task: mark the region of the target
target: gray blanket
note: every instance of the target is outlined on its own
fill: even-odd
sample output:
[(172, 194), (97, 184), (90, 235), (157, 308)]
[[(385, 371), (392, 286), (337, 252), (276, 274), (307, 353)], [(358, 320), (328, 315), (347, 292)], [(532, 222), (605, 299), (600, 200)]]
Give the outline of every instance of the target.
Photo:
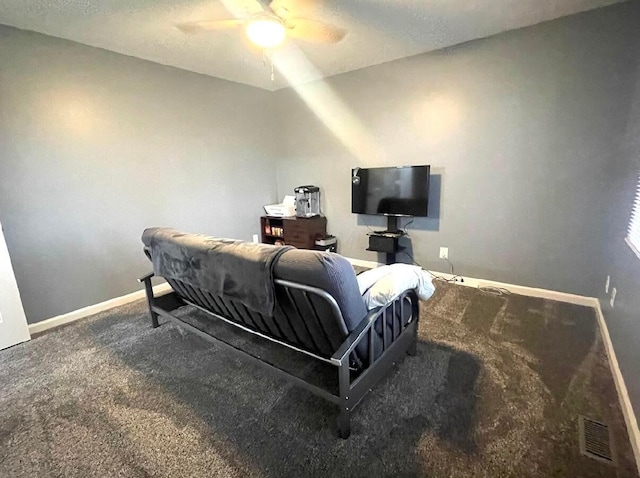
[(252, 310), (267, 315), (272, 315), (275, 303), (275, 294), (273, 280), (273, 268), (279, 257), (292, 247), (259, 244), (195, 234), (186, 234), (170, 228), (150, 228), (143, 231), (142, 240), (150, 254), (155, 274), (168, 279), (176, 279), (219, 296), (237, 300)]

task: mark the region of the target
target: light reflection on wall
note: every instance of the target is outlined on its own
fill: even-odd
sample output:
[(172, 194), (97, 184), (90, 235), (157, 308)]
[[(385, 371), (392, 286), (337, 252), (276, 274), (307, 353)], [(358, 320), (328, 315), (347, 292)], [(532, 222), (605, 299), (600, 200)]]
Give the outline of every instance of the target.
[(54, 129), (63, 134), (65, 133), (79, 136), (89, 134), (94, 134), (98, 128), (100, 121), (100, 109), (93, 98), (85, 92), (73, 91), (64, 91), (53, 93), (48, 93), (44, 101), (48, 120), (53, 122)]
[(433, 93), (422, 101), (417, 103), (416, 109), (413, 120), (415, 128), (424, 140), (431, 143), (437, 143), (448, 140), (453, 134), (457, 132), (463, 117), (463, 113), (461, 105), (454, 97), (441, 93)]
[[(320, 81), (314, 82), (310, 85), (297, 85), (297, 78), (310, 77), (309, 72), (316, 69), (297, 46), (290, 42), (279, 51), (273, 55), (274, 64), (278, 70), (307, 105), (352, 155), (359, 160), (369, 162), (379, 160), (381, 153), (373, 137), (359, 119), (332, 89), (326, 81)], [(314, 73), (313, 77), (317, 77)]]

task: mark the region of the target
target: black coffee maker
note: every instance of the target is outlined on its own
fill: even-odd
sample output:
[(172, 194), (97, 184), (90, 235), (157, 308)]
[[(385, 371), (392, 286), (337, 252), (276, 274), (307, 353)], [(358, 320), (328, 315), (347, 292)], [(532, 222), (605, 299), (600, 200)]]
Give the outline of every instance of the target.
[(320, 200), (320, 191), (319, 187), (311, 185), (305, 185), (294, 188), (296, 199), (296, 216), (299, 217), (307, 218), (321, 215)]

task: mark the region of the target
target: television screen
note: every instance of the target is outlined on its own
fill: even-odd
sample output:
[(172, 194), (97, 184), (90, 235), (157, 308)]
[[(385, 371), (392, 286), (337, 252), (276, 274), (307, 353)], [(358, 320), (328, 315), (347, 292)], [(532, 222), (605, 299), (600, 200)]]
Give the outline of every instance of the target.
[(428, 201), (430, 166), (424, 165), (422, 166), (386, 167), (378, 168), (357, 168), (352, 170), (352, 212), (360, 214), (401, 216), (428, 216)]

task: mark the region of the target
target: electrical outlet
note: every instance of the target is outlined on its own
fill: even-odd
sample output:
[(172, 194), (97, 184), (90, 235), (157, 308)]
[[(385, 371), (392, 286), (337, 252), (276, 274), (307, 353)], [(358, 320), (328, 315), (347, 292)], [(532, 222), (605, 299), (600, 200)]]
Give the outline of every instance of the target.
[(610, 303), (611, 308), (614, 308), (614, 304), (617, 292), (617, 288), (616, 290), (615, 286), (612, 290), (611, 294)]
[(259, 238), (258, 234), (253, 234), (252, 241), (255, 243), (259, 243)]
[(607, 275), (607, 277), (605, 285), (605, 293), (607, 293), (609, 292), (610, 282), (610, 275)]
[(440, 251), (439, 256), (440, 259), (448, 259), (448, 247), (440, 247)]
[(3, 322), (2, 315), (0, 312), (0, 324)]

